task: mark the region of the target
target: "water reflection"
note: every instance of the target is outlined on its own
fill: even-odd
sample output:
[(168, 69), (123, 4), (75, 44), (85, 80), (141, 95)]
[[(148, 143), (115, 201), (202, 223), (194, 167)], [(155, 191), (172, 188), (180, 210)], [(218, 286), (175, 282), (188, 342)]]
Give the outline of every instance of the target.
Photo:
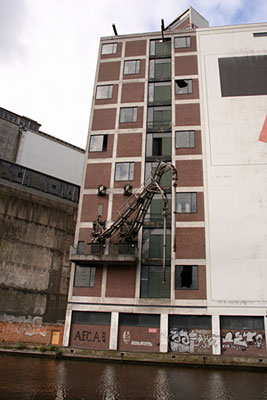
[(231, 370), (218, 370), (194, 368), (170, 367), (118, 364), (82, 361), (63, 361), (10, 356), (0, 356), (0, 399), (11, 400), (11, 399), (22, 400), (26, 399), (43, 400), (139, 400), (249, 400), (267, 400), (267, 373)]

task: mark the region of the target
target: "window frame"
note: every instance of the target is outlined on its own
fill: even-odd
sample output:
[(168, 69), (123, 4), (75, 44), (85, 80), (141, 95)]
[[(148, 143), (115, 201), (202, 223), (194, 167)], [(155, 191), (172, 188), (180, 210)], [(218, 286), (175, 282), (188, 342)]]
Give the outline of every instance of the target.
[[(122, 107), (120, 108), (119, 123), (133, 123), (137, 122), (138, 116), (138, 107)], [(127, 111), (125, 110), (128, 110), (128, 113), (131, 109), (131, 119), (130, 117), (129, 119), (130, 115), (128, 117), (127, 115)], [(127, 121), (126, 119), (125, 121), (126, 118), (127, 117)], [(122, 115), (125, 114), (124, 116)]]
[[(191, 79), (175, 79), (175, 95), (183, 95), (192, 94), (193, 92), (193, 80)], [(187, 85), (183, 87), (179, 87), (178, 83), (179, 81), (182, 82), (186, 82), (187, 84)]]
[[(178, 149), (191, 148), (195, 148), (195, 131), (193, 130), (183, 130), (179, 131), (175, 131), (175, 148)], [(183, 135), (187, 134), (188, 136), (188, 138), (185, 137), (184, 140), (185, 138), (188, 142), (188, 145), (184, 144), (182, 145), (178, 145), (178, 137), (179, 133), (180, 135), (185, 134)]]
[[(195, 192), (176, 192), (175, 205), (175, 213), (178, 214), (196, 214), (197, 212), (197, 193)], [(189, 204), (190, 208), (190, 210), (188, 211), (181, 209), (181, 211), (178, 211), (178, 204), (180, 204), (183, 202), (178, 203), (178, 198), (180, 194), (182, 196), (189, 195), (189, 200), (187, 203)]]
[[(191, 46), (191, 36), (181, 36), (179, 37), (175, 37), (174, 40), (174, 47), (175, 49), (184, 48), (190, 48)], [(183, 45), (177, 45), (178, 40), (182, 40), (180, 39), (185, 39), (185, 44)]]
[[(199, 266), (197, 265), (175, 265), (175, 290), (198, 290), (199, 288)], [(191, 268), (191, 272), (192, 276), (191, 275), (192, 282), (190, 286), (191, 287), (186, 286), (182, 286), (182, 280), (181, 275), (185, 270)]]
[[(93, 288), (95, 285), (95, 279), (96, 271), (96, 267), (90, 266), (81, 266), (78, 264), (75, 265), (74, 282), (74, 287), (80, 287)], [(82, 271), (84, 274), (86, 270), (87, 273), (88, 271), (88, 276), (86, 276), (87, 279), (88, 277), (88, 282), (84, 284), (78, 283), (78, 279), (81, 280), (84, 278), (82, 275)], [(81, 275), (80, 277), (76, 276), (78, 275), (79, 272)]]
[[(114, 181), (133, 181), (134, 179), (134, 171), (135, 163), (133, 162), (116, 162), (115, 166)], [(118, 166), (123, 164), (128, 164), (128, 168), (127, 177), (126, 177), (120, 178), (122, 177), (117, 177), (118, 172), (119, 168), (120, 167)]]
[[(116, 54), (117, 52), (118, 43), (116, 42), (112, 43), (103, 43), (101, 49), (101, 55), (103, 55)], [(106, 50), (108, 49), (111, 48), (111, 51)]]
[[(140, 59), (135, 59), (137, 60), (125, 60), (124, 63), (123, 71), (123, 75), (127, 75), (138, 74), (140, 73), (141, 64)], [(134, 68), (134, 72), (126, 72), (126, 66), (128, 62), (128, 64), (133, 63), (135, 63)]]
[[(111, 84), (109, 85), (97, 85), (96, 89), (96, 93), (95, 97), (97, 101), (98, 100), (112, 99), (113, 91), (113, 85)], [(106, 90), (106, 94), (104, 88), (108, 88)], [(101, 92), (102, 90), (102, 94)]]
[[(91, 135), (90, 138), (89, 147), (88, 152), (102, 152), (107, 150), (108, 135), (106, 134), (100, 134), (98, 135)], [(101, 149), (93, 150), (91, 149), (92, 143), (92, 138), (96, 138), (97, 137), (102, 137)]]

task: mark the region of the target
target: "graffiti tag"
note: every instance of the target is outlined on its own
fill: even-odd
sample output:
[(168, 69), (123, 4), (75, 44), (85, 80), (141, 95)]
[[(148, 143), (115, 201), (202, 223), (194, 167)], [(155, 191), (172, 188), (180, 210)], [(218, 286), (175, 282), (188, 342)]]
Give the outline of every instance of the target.
[(218, 336), (212, 334), (207, 330), (189, 330), (185, 329), (171, 328), (169, 334), (169, 351), (176, 352), (190, 352), (188, 353), (200, 352), (211, 348), (211, 346), (219, 344), (219, 340)]
[(252, 332), (250, 331), (246, 331), (242, 332), (240, 331), (233, 332), (229, 331), (222, 336), (222, 349), (225, 350), (231, 348), (231, 349), (244, 351), (250, 346), (256, 347), (256, 348), (260, 349), (264, 348), (264, 335), (261, 333), (257, 333), (256, 331)]
[(92, 333), (91, 331), (84, 330), (80, 332), (79, 330), (75, 333), (74, 341), (78, 340), (81, 341), (94, 342), (98, 342), (98, 343), (102, 342), (105, 343), (106, 341), (106, 333), (104, 332), (99, 333), (99, 332)]

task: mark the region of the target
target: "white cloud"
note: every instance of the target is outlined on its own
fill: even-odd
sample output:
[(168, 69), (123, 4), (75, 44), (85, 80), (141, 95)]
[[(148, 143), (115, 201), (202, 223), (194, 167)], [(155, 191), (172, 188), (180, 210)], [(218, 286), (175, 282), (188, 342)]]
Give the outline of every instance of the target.
[(48, 133), (75, 144), (84, 147), (86, 140), (95, 70), (100, 36), (112, 36), (112, 23), (115, 23), (119, 34), (153, 31), (159, 31), (162, 17), (167, 25), (171, 22), (191, 5), (210, 22), (210, 26), (267, 20), (267, 0), (255, 0), (251, 6), (250, 0), (182, 0), (113, 0), (99, 0), (93, 3), (89, 0), (0, 0), (0, 88), (0, 106), (35, 119), (42, 124), (42, 129)]

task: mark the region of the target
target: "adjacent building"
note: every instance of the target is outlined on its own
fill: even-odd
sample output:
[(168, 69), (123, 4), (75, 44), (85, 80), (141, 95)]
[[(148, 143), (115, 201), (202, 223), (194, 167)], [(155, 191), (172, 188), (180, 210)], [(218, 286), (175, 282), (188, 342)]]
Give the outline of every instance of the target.
[(55, 138), (40, 131), (40, 124), (32, 120), (0, 107), (0, 269), (1, 273), (0, 284), (0, 340), (4, 342), (50, 344), (62, 344), (70, 271), (69, 247), (73, 244), (84, 155), (84, 150)]
[[(125, 351), (176, 352), (207, 354), (266, 354), (266, 321), (267, 291), (265, 283), (266, 270), (267, 204), (266, 198), (267, 138), (265, 121), (267, 106), (267, 24), (257, 24), (209, 28), (207, 21), (191, 7), (169, 25), (158, 32), (124, 35), (101, 38), (96, 76), (74, 248), (71, 254), (72, 266), (63, 345), (91, 349), (105, 349)], [(147, 186), (159, 165), (173, 165), (161, 176), (160, 185), (165, 190), (156, 190), (142, 220), (141, 229), (127, 241), (127, 231), (137, 221), (145, 206), (127, 213), (146, 192), (143, 205), (149, 196)], [(167, 218), (163, 217), (163, 206), (168, 204)], [(173, 171), (177, 171), (177, 180), (173, 179)], [(112, 227), (120, 225), (120, 233)]]

